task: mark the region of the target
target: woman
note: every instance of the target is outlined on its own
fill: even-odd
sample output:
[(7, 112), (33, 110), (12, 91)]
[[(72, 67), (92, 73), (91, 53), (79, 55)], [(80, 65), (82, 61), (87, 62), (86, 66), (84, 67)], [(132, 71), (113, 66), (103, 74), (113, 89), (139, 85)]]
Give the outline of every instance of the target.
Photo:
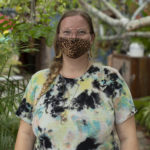
[[(94, 41), (95, 36), (91, 19), (88, 14), (82, 11), (72, 10), (64, 14), (60, 20), (57, 27), (55, 42), (54, 43), (56, 55), (50, 69), (41, 70), (33, 75), (28, 85), (21, 104), (16, 114), (22, 119), (20, 125), (16, 142), (15, 150), (92, 150), (138, 150), (134, 117), (135, 109), (130, 92), (125, 82), (116, 70), (107, 66), (102, 66), (98, 63), (95, 63), (89, 60), (91, 47)], [(120, 149), (116, 137), (116, 132), (120, 141)]]

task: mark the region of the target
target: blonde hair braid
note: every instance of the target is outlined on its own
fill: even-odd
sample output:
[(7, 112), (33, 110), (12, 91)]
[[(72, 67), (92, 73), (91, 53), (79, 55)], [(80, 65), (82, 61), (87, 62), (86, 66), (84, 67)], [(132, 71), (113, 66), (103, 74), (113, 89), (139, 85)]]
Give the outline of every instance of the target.
[(52, 62), (51, 66), (50, 67), (50, 73), (49, 73), (47, 78), (43, 85), (43, 86), (39, 95), (37, 99), (38, 101), (43, 94), (44, 96), (44, 93), (46, 93), (51, 83), (52, 83), (59, 73), (61, 68), (62, 68), (62, 57), (59, 58), (57, 57), (56, 56)]

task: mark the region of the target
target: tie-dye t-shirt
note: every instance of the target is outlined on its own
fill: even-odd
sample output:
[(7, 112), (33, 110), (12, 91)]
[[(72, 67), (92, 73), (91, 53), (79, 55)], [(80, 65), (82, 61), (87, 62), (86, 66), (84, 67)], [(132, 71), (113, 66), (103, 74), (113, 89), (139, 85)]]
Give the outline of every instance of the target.
[(102, 66), (98, 63), (93, 63), (87, 71), (81, 77), (73, 79), (66, 78), (59, 74), (50, 86), (48, 91), (38, 100), (36, 100), (46, 79), (49, 72), (49, 69), (42, 70), (34, 74), (31, 79), (26, 89), (22, 102), (19, 107), (16, 113), (19, 117), (32, 126), (36, 139), (34, 147), (34, 150), (119, 150), (116, 138), (115, 124), (120, 124), (126, 120), (135, 113), (135, 109), (131, 95), (127, 85), (118, 72), (114, 69), (110, 67), (106, 66)]

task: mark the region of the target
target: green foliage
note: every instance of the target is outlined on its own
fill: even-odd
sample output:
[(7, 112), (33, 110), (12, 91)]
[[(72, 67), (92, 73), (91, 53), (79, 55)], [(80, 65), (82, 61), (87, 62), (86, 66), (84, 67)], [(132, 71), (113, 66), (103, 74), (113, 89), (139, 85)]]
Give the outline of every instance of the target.
[[(50, 0), (52, 1), (46, 0), (35, 0), (35, 6), (31, 7), (33, 1), (27, 0), (22, 1), (16, 0), (2, 0), (0, 3), (0, 7), (7, 7), (5, 6), (12, 8), (17, 11), (17, 15), (14, 19), (13, 22), (14, 26), (13, 27), (13, 31), (11, 32), (14, 42), (17, 44), (21, 42), (25, 42), (27, 44), (25, 49), (24, 47), (24, 52), (29, 52), (35, 50), (35, 46), (32, 50), (29, 45), (30, 45), (29, 40), (30, 38), (35, 39), (39, 39), (44, 37), (46, 39), (46, 43), (49, 47), (50, 46), (52, 45), (55, 33), (56, 26), (58, 21), (57, 16), (59, 16), (67, 9), (71, 9), (78, 6), (78, 4), (77, 0), (69, 0), (71, 1), (65, 0)], [(6, 26), (5, 29), (2, 23), (0, 26), (0, 28), (3, 28), (3, 30), (6, 30)], [(4, 24), (7, 22), (3, 22)]]
[(129, 14), (129, 16), (132, 16), (136, 9), (139, 7), (137, 1), (135, 0), (126, 0), (126, 3), (125, 3), (127, 7), (127, 10)]
[(15, 141), (18, 129), (19, 124), (19, 120), (15, 117), (8, 117), (6, 118), (1, 115), (0, 116), (1, 121), (0, 126), (0, 144), (1, 150), (11, 150), (14, 146)]
[(52, 31), (51, 32), (51, 28), (50, 26), (46, 26), (41, 24), (37, 24), (35, 27), (32, 23), (19, 23), (21, 24), (17, 24), (15, 27), (15, 30), (13, 30), (13, 34), (16, 36), (16, 40), (19, 41), (19, 40), (23, 42), (27, 42), (29, 41), (29, 37), (31, 37), (35, 39), (37, 39), (41, 37), (45, 37), (46, 39), (50, 38), (49, 35), (50, 35)]
[[(0, 23), (0, 75), (2, 75), (7, 74), (11, 65), (18, 65), (21, 63), (18, 60), (18, 48), (16, 44), (15, 39), (13, 39), (12, 34), (12, 32), (8, 31), (13, 28), (14, 24), (15, 21), (11, 19), (9, 19), (5, 16), (1, 15), (3, 16), (0, 16), (0, 21), (3, 23)], [(12, 71), (11, 69), (11, 73), (12, 75), (15, 71), (15, 73), (19, 73), (19, 70), (15, 67), (13, 67)]]
[(56, 25), (57, 20), (55, 16), (60, 15), (67, 9), (66, 6), (74, 7), (75, 3), (77, 3), (76, 0), (73, 0), (71, 4), (73, 4), (71, 6), (69, 5), (69, 1), (65, 0), (50, 0), (52, 1), (47, 0), (43, 1), (44, 0), (37, 0), (34, 8), (31, 11), (31, 1), (28, 0), (24, 1), (18, 1), (18, 3), (17, 4), (15, 0), (12, 0), (12, 2), (10, 4), (11, 7), (16, 9), (18, 14), (15, 19), (15, 26), (13, 30), (14, 38), (23, 42), (26, 42), (30, 39), (28, 38), (33, 38), (37, 39), (41, 37), (43, 37), (46, 39), (47, 43), (47, 45), (51, 46), (54, 36)]
[[(10, 66), (15, 65), (19, 65), (20, 63), (17, 58), (18, 58), (18, 49), (13, 40), (11, 36), (7, 35), (4, 35), (0, 33), (0, 75), (7, 74), (9, 70)], [(15, 73), (14, 72), (18, 73), (20, 71), (15, 67), (13, 67), (12, 71), (11, 69), (11, 74)]]
[(139, 99), (134, 100), (134, 102), (136, 106), (137, 109), (139, 110), (144, 107), (148, 105), (146, 104), (150, 102), (150, 96), (146, 96), (148, 97), (143, 97)]
[(136, 107), (138, 111), (136, 115), (135, 116), (136, 119), (139, 124), (145, 127), (146, 127), (147, 130), (149, 135), (150, 135), (150, 96), (142, 98), (141, 98), (134, 101)]
[[(13, 9), (16, 10), (17, 14), (16, 18), (10, 19), (6, 18), (3, 16), (0, 17), (0, 21), (6, 19), (0, 25), (0, 70), (1, 74), (7, 74), (9, 66), (12, 65), (17, 65), (21, 63), (19, 61), (14, 59), (14, 57), (19, 57), (20, 53), (25, 52), (30, 52), (37, 51), (37, 43), (34, 43), (34, 41), (31, 43), (30, 39), (36, 39), (44, 38), (46, 39), (46, 43), (48, 46), (52, 46), (53, 41), (58, 18), (57, 17), (61, 15), (66, 9), (70, 9), (74, 7), (77, 3), (77, 0), (67, 1), (69, 0), (50, 0), (52, 1), (46, 0), (36, 0), (35, 3), (36, 1), (35, 7), (31, 7), (31, 3), (34, 1), (26, 0), (22, 1), (18, 0), (4, 0), (0, 1), (0, 9), (3, 7), (8, 7)], [(12, 72), (19, 73), (19, 69), (18, 71), (14, 66)], [(12, 31), (8, 32), (8, 29), (12, 29)], [(7, 32), (7, 34), (4, 34), (4, 32)], [(22, 45), (20, 44), (23, 43)]]
[(0, 15), (0, 22), (1, 20), (0, 27), (0, 32), (2, 32), (11, 28), (13, 24), (13, 20), (12, 19), (8, 19), (6, 18), (2, 15), (1, 17)]
[(9, 77), (11, 70), (9, 70), (9, 74), (7, 77), (0, 81), (0, 149), (3, 150), (9, 150), (13, 149), (15, 142), (19, 124), (19, 120), (20, 119), (16, 118), (15, 113), (22, 98), (25, 88), (25, 84), (24, 80), (20, 81), (11, 80), (11, 78)]

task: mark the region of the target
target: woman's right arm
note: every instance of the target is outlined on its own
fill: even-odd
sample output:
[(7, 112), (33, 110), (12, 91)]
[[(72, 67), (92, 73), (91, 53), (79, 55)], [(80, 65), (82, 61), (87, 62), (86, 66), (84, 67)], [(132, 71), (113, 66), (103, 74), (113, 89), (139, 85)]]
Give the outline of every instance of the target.
[(16, 138), (15, 150), (33, 150), (35, 140), (35, 136), (32, 129), (32, 126), (25, 122), (26, 121), (21, 120), (20, 122), (20, 126), (18, 131), (17, 140)]

